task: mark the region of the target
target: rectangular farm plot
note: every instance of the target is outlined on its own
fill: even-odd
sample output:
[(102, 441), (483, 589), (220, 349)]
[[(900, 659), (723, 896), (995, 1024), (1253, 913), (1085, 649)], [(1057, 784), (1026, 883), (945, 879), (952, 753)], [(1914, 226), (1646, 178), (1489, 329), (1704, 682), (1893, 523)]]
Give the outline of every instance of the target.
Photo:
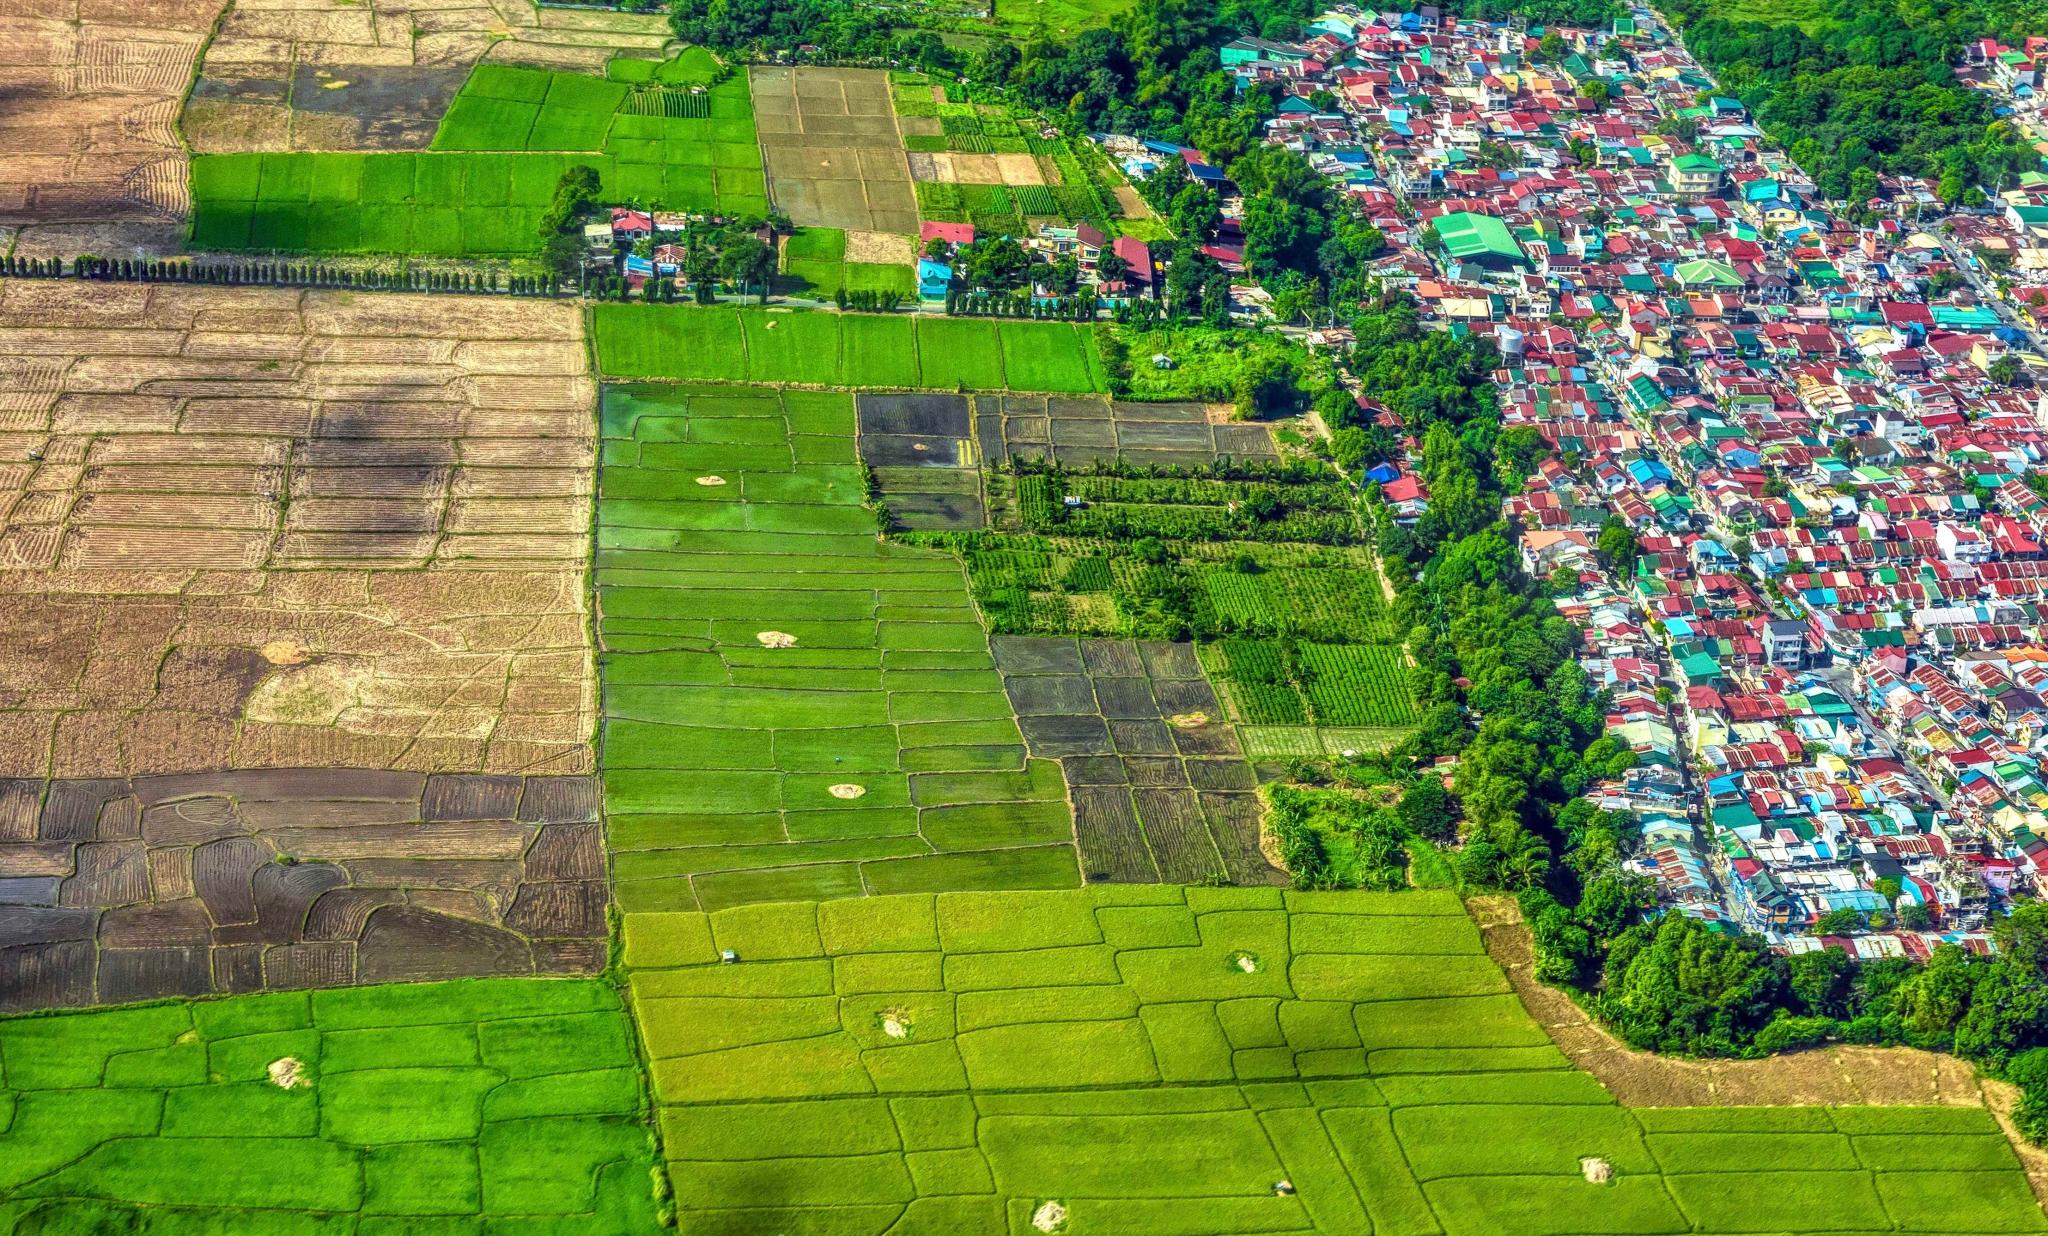
[(605, 706), (603, 743), (608, 827), (621, 905), (636, 909), (671, 909), (854, 894), (880, 887), (1065, 887), (1078, 883), (1071, 816), (1055, 766), (1028, 761), (957, 562), (946, 555), (879, 543), (854, 448), (852, 395), (759, 388), (607, 387), (599, 513), (599, 621)]
[(980, 528), (986, 520), (980, 488), (980, 472), (970, 399), (964, 395), (858, 395), (861, 457), (871, 470), (878, 493), (889, 514), (891, 528), (943, 530)]
[(0, 1211), (25, 1231), (314, 1231), (359, 1230), (475, 1230), (499, 1225), (590, 1236), (659, 1232), (641, 1077), (628, 1018), (614, 989), (593, 981), (483, 980), (231, 997), (215, 1001), (0, 1020), (0, 1052), (10, 1065), (0, 1084)]
[(918, 230), (918, 211), (910, 173), (890, 99), (886, 73), (874, 70), (807, 67), (756, 67), (751, 74), (752, 100), (758, 119), (770, 200), (799, 225), (914, 235)]
[[(1020, 373), (1028, 380), (1062, 384), (1070, 394), (1100, 389), (1100, 364), (1092, 334), (1077, 324), (1058, 322), (996, 322), (899, 314), (833, 313), (827, 311), (600, 303), (592, 311), (600, 368), (610, 378), (812, 384), (851, 388), (958, 390), (963, 387), (996, 391), (1019, 381), (1007, 373), (1012, 355), (1020, 357)], [(1080, 358), (1077, 364), (1045, 364), (1047, 356)]]
[[(2045, 1226), (2017, 1160), (1982, 1109), (1628, 1109), (1564, 1060), (1510, 990), (1457, 899), (1448, 893), (1332, 894), (1170, 887), (897, 896), (624, 917), (624, 957), (649, 1058), (665, 1151), (684, 1230), (805, 1230), (915, 1218), (952, 1233), (1028, 1232), (1034, 1213), (1105, 1231), (1439, 1232), (1452, 1236), (1523, 1232), (1661, 1234), (1697, 1231), (2022, 1232)], [(1873, 1130), (1872, 1114), (1928, 1131), (1909, 1139)], [(766, 1175), (780, 1186), (769, 1198), (736, 1187)], [(1923, 1146), (1927, 1157), (1908, 1167), (1893, 1140)], [(1584, 1161), (1604, 1162), (1614, 1179), (1589, 1182)]]
[[(987, 458), (999, 461), (1017, 455), (1029, 459), (1051, 459), (1069, 468), (1114, 461), (1175, 467), (1203, 466), (1222, 458), (1245, 460), (1278, 460), (1278, 451), (1268, 426), (1214, 421), (1203, 405), (1112, 402), (1098, 398), (1038, 398), (1016, 395), (984, 402), (977, 411), (986, 418), (978, 426)], [(1084, 394), (1105, 386), (1096, 378), (1101, 362), (1085, 334), (1077, 357), (1052, 338), (1005, 339), (1005, 364), (1018, 372), (1009, 377), (1012, 389)], [(1029, 323), (1002, 323), (1006, 330)]]

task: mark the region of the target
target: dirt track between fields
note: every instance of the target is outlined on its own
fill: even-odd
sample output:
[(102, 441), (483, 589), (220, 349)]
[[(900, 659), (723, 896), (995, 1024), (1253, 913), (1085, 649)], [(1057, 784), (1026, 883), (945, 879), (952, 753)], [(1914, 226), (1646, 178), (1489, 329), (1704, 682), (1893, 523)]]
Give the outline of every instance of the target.
[(1841, 1045), (1754, 1060), (1698, 1060), (1637, 1051), (1622, 1043), (1567, 994), (1534, 978), (1533, 942), (1513, 899), (1506, 896), (1468, 897), (1466, 907), (1480, 928), (1488, 954), (1502, 967), (1525, 1007), (1575, 1065), (1591, 1074), (1627, 1107), (1742, 1106), (1988, 1106), (2021, 1160), (2037, 1198), (2048, 1208), (2048, 1152), (2023, 1140), (2009, 1119), (2018, 1091), (2003, 1083), (1978, 1078), (1973, 1066), (1950, 1055), (1902, 1047), (1879, 1048)]

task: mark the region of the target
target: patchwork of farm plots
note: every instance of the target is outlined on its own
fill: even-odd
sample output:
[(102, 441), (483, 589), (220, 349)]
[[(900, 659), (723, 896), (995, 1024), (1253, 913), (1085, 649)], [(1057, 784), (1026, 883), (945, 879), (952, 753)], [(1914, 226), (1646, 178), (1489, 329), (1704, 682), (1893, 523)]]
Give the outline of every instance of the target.
[(2020, 1232), (2047, 1227), (2010, 1147), (1982, 1108), (1627, 1109), (1567, 1062), (1516, 1000), (1454, 896), (1123, 886), (1064, 892), (911, 896), (625, 917), (625, 948), (682, 1226), (694, 1232), (1029, 1232), (1055, 1226), (1078, 1232), (1682, 1233), (1703, 1231)]
[(860, 68), (760, 67), (750, 73), (752, 102), (760, 128), (769, 196), (798, 225), (915, 235), (918, 230), (917, 203), (891, 103), (887, 73)]
[(299, 0), (291, 5), (234, 5), (220, 18), (179, 121), (193, 150), (203, 152), (397, 150), (425, 148), (454, 95), (479, 60), (604, 74), (608, 64), (653, 65), (627, 56), (660, 57), (673, 37), (663, 14), (543, 7), (533, 0), (496, 0), (492, 5), (423, 4), (416, 0)]
[(1189, 644), (1001, 635), (993, 641), (997, 664), (1032, 756), (1058, 759), (1069, 788), (1084, 873), (1088, 881), (1277, 884), (1286, 880), (1261, 852), (1257, 780)]
[(896, 74), (891, 90), (920, 214), (925, 220), (972, 223), (980, 232), (1025, 236), (1035, 222), (1091, 221), (1110, 234), (1129, 204), (1142, 214), (1146, 208), (1094, 143), (1061, 136), (1030, 110), (961, 101), (957, 83), (932, 83), (918, 75)]
[(0, 421), (9, 455), (0, 483), (0, 777), (115, 777), (234, 768), (313, 766), (521, 773), (586, 773), (595, 709), (584, 623), (594, 436), (580, 313), (568, 305), (503, 299), (460, 301), (295, 290), (10, 280), (0, 290)]
[(862, 459), (871, 467), (894, 529), (933, 531), (980, 529), (987, 523), (982, 467), (1013, 459), (1051, 460), (1068, 467), (1120, 461), (1137, 465), (1206, 466), (1223, 457), (1278, 459), (1278, 449), (1267, 425), (1212, 421), (1202, 405), (1114, 403), (1106, 399), (1004, 393), (971, 396), (862, 394), (859, 405)]
[(600, 303), (592, 311), (599, 368), (608, 378), (775, 383), (845, 387), (1089, 392), (1103, 389), (1106, 381), (1092, 331), (1074, 323), (940, 317)]
[[(1388, 746), (1417, 717), (1399, 637), (1348, 486), (1332, 471), (1260, 457), (1201, 456), (1194, 436), (1157, 449), (1197, 461), (1191, 466), (1148, 463), (1115, 445), (1121, 429), (1095, 447), (1085, 472), (1015, 450), (1008, 465), (985, 475), (990, 530), (912, 534), (909, 540), (958, 548), (965, 558), (975, 595), (993, 630), (1003, 634), (1065, 634), (1201, 640), (1203, 665), (1221, 692), (1220, 716), (1242, 727), (1248, 753), (1258, 759)], [(937, 471), (929, 466), (894, 484), (904, 488)], [(1165, 422), (1173, 432), (1226, 428)], [(960, 527), (925, 517), (912, 526)], [(1104, 422), (1052, 421), (1086, 427)]]
[(176, 996), (494, 975), (597, 972), (606, 964), (606, 891), (596, 778), (397, 773), (356, 768), (286, 768), (144, 777), (0, 782), (0, 826), (11, 843), (0, 856), (0, 1011), (122, 1003)]
[(479, 981), (240, 996), (223, 1000), (0, 1020), (0, 1232), (356, 1233), (360, 1236), (481, 1232), (608, 1236), (660, 1231), (650, 1174), (655, 1162), (632, 1027), (614, 990), (596, 981)]
[(853, 398), (847, 393), (760, 389), (611, 386), (604, 391), (597, 574), (604, 712), (602, 762), (617, 899), (630, 910), (941, 888), (1074, 886), (1078, 881), (1071, 816), (1057, 765), (1029, 760), (958, 564), (951, 556), (878, 542), (854, 445)]
[(591, 743), (598, 709), (586, 625), (595, 439), (580, 313), (568, 305), (249, 288), (7, 280), (0, 294), (0, 682), (0, 1008), (122, 1002), (176, 995), (473, 974), (594, 971), (603, 965), (605, 891)]
[(474, 70), (442, 119), (430, 151), (382, 153), (283, 153), (202, 155), (192, 160), (193, 246), (204, 249), (351, 252), (488, 257), (531, 254), (540, 246), (540, 226), (564, 170), (582, 164), (598, 171), (604, 199), (657, 209), (765, 215), (767, 206), (746, 78), (737, 74), (699, 94), (660, 83), (617, 82), (607, 77), (483, 64)]
[(853, 260), (849, 255), (847, 233), (839, 228), (801, 227), (783, 243), (780, 288), (788, 294), (823, 299), (832, 298), (837, 291), (895, 292), (907, 299), (916, 295), (915, 270), (907, 255), (898, 254), (899, 260), (883, 262)]

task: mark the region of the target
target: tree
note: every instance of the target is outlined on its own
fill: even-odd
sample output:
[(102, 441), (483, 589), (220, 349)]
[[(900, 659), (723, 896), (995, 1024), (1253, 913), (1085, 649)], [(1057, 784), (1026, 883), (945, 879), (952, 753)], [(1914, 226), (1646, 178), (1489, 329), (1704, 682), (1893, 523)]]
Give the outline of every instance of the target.
[(707, 242), (692, 243), (686, 252), (682, 270), (698, 303), (709, 304), (715, 300), (717, 279), (719, 271), (719, 256), (715, 248)]
[(1817, 1016), (1844, 1018), (1850, 1014), (1855, 963), (1842, 948), (1832, 947), (1793, 955), (1785, 960), (1791, 993), (1808, 1012)]
[(1403, 823), (1418, 836), (1437, 842), (1449, 842), (1455, 840), (1457, 832), (1457, 816), (1451, 796), (1438, 778), (1425, 774), (1403, 792), (1396, 809)]
[[(1331, 457), (1338, 467), (1348, 472), (1355, 471), (1365, 463), (1372, 448), (1370, 439), (1364, 430), (1355, 425), (1334, 429), (1330, 439)], [(1323, 399), (1333, 395), (1345, 404), (1350, 404), (1350, 396), (1339, 388), (1335, 388), (1318, 399), (1318, 412), (1322, 414), (1327, 425), (1333, 417), (1322, 408)]]
[(1057, 295), (1068, 296), (1073, 295), (1079, 288), (1079, 262), (1073, 255), (1064, 255), (1050, 265), (1045, 276), (1045, 283), (1048, 289)]
[(1099, 255), (1096, 264), (1096, 273), (1101, 283), (1112, 284), (1122, 281), (1129, 273), (1129, 262), (1111, 250), (1105, 249)]
[(1987, 370), (1987, 377), (1996, 384), (2007, 386), (2015, 384), (2021, 372), (2018, 360), (2008, 353), (1999, 357), (1991, 363)]
[(1778, 964), (1754, 938), (1722, 934), (1685, 915), (1672, 914), (1624, 932), (1609, 950), (1606, 969), (1607, 987), (1598, 1004), (1602, 1013), (1631, 1046), (1696, 1055), (1737, 1055), (1770, 1019), (1784, 997), (1786, 983)]
[(1632, 567), (1640, 551), (1639, 541), (1627, 522), (1611, 516), (1603, 525), (1596, 542), (1596, 552), (1601, 561), (1612, 571), (1626, 571)]
[(989, 291), (1002, 292), (1013, 291), (1023, 286), (1032, 264), (1031, 255), (1015, 240), (1005, 235), (980, 240), (959, 250), (959, 268), (969, 285)]
[(1260, 352), (1246, 359), (1241, 367), (1234, 386), (1235, 412), (1241, 420), (1295, 412), (1301, 407), (1302, 394), (1297, 384), (1298, 374), (1291, 355), (1281, 352)]
[(1175, 195), (1167, 212), (1169, 223), (1177, 236), (1205, 242), (1214, 238), (1222, 219), (1221, 202), (1214, 191), (1198, 183), (1190, 182)]
[(739, 285), (743, 293), (750, 288), (758, 288), (761, 303), (766, 303), (777, 264), (775, 251), (752, 234), (742, 234), (727, 239), (720, 249), (719, 268), (727, 278)]
[(1598, 105), (1603, 105), (1611, 98), (1611, 88), (1605, 80), (1597, 78), (1591, 78), (1580, 84), (1577, 91), (1578, 97), (1591, 101)]
[(1850, 907), (1844, 907), (1818, 915), (1810, 931), (1815, 935), (1833, 935), (1856, 934), (1865, 930), (1867, 926), (1865, 915), (1860, 911)]
[(583, 267), (587, 250), (580, 237), (571, 233), (557, 232), (543, 242), (540, 258), (541, 264), (559, 280), (573, 280)]

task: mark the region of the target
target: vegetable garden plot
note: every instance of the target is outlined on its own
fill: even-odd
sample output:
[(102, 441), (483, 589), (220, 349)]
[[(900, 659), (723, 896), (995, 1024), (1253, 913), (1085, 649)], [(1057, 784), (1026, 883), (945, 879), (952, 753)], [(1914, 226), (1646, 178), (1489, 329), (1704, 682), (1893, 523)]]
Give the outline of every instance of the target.
[[(854, 452), (852, 395), (757, 391), (739, 398), (674, 388), (612, 387), (605, 390), (606, 461), (600, 485), (599, 635), (603, 648), (608, 821), (620, 902), (628, 908), (692, 908), (900, 887), (1025, 887), (1076, 883), (1071, 815), (1052, 765), (1030, 765), (956, 562), (944, 555), (878, 543)], [(942, 794), (913, 795), (920, 784), (944, 785)]]
[(1246, 639), (1226, 639), (1212, 646), (1211, 666), (1224, 685), (1238, 721), (1253, 725), (1315, 724), (1335, 728), (1397, 729), (1414, 722), (1415, 710), (1407, 685), (1408, 668), (1398, 649), (1381, 646), (1300, 643)]
[[(624, 918), (624, 955), (652, 1065), (662, 1137), (684, 1230), (881, 1230), (902, 1221), (965, 1234), (1027, 1232), (1034, 1213), (1097, 1231), (1364, 1231), (1677, 1233), (1697, 1231), (2040, 1231), (2043, 1216), (1989, 1116), (1981, 1110), (1771, 1109), (1772, 1122), (1727, 1132), (1692, 1128), (1696, 1117), (1761, 1114), (1626, 1109), (1562, 1059), (1514, 996), (1450, 893), (1305, 894), (1259, 889), (1097, 887), (1066, 892), (903, 896)], [(1891, 1133), (1868, 1132), (1867, 1116), (1940, 1121), (1916, 1140), (1942, 1168), (1869, 1166)], [(1787, 1155), (1781, 1128), (1792, 1118), (1828, 1151)], [(1606, 1184), (1587, 1179), (1589, 1157), (1612, 1169)], [(1673, 1172), (1675, 1161), (1730, 1170)], [(774, 1180), (772, 1197), (742, 1185)]]
[(0, 1052), (8, 1063), (0, 1103), (0, 1227), (24, 1232), (149, 1231), (153, 1232), (519, 1230), (612, 1235), (661, 1231), (649, 1173), (654, 1161), (632, 1028), (612, 987), (593, 981), (475, 980), (462, 982), (241, 996), (214, 1001), (0, 1020)]

